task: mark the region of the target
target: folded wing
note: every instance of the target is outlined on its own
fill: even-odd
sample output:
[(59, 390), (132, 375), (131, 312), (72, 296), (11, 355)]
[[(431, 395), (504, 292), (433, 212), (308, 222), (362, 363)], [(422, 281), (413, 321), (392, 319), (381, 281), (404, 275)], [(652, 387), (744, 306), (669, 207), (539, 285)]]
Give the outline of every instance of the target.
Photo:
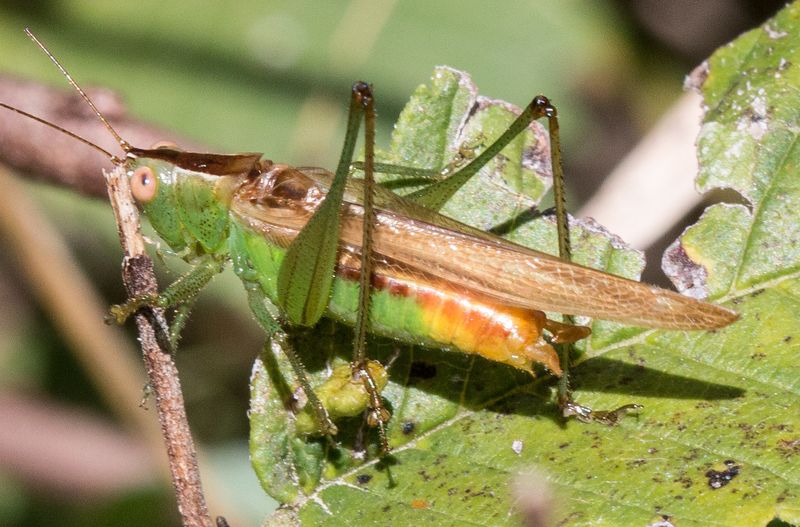
[[(446, 281), (454, 286), (488, 296), (508, 305), (538, 310), (581, 315), (639, 326), (672, 329), (711, 329), (726, 326), (738, 318), (737, 314), (725, 308), (690, 298), (674, 292), (627, 279), (561, 260), (553, 256), (524, 247), (460, 223), (409, 201), (383, 188), (376, 188), (377, 222), (374, 233), (374, 251), (383, 259), (400, 265), (407, 271), (414, 271)], [(289, 243), (313, 212), (313, 207), (293, 207), (293, 213), (252, 199), (235, 200), (234, 211), (241, 216), (253, 220), (266, 235), (280, 238), (281, 243)], [(341, 242), (357, 253), (360, 246), (363, 210), (359, 204), (363, 189), (361, 180), (352, 180), (346, 198), (350, 203), (343, 209)], [(297, 169), (298, 177), (305, 176), (324, 189), (331, 175), (322, 169)]]

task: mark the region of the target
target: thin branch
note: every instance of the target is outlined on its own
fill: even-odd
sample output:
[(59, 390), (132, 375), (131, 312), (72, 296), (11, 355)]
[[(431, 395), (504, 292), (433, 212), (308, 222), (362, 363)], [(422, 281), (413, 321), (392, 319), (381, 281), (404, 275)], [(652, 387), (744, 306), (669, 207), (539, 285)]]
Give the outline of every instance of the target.
[[(87, 195), (99, 197), (107, 193), (114, 211), (124, 252), (123, 278), (129, 297), (158, 291), (151, 258), (145, 253), (145, 245), (139, 230), (138, 212), (131, 199), (124, 170), (118, 168), (106, 173), (106, 181), (99, 175), (112, 165), (91, 149), (56, 131), (11, 112), (0, 117), (0, 158), (16, 168), (49, 182), (68, 186)], [(166, 323), (162, 310), (135, 316), (149, 383), (153, 388), (163, 439), (166, 444), (170, 470), (183, 526), (211, 527), (212, 523), (201, 487), (195, 447), (190, 433), (177, 369), (170, 353), (159, 346), (153, 323), (165, 329)], [(45, 86), (39, 83), (0, 76), (0, 101), (30, 112), (59, 125), (110, 151), (117, 152), (120, 148), (97, 119), (74, 94)], [(193, 149), (201, 149), (187, 141), (179, 141), (173, 134), (127, 118), (119, 99), (107, 90), (91, 90), (91, 94), (101, 111), (113, 120), (118, 129), (131, 144), (148, 146), (160, 140), (169, 139)]]
[[(166, 331), (167, 326), (162, 309), (152, 309), (149, 314), (139, 314), (135, 317), (149, 381), (155, 394), (156, 405), (167, 452), (179, 510), (184, 526), (211, 527), (212, 525), (202, 490), (195, 447), (189, 428), (177, 369), (170, 353), (160, 347), (156, 331)], [(124, 169), (120, 167), (106, 173), (109, 197), (116, 217), (121, 242), (125, 254), (123, 260), (123, 280), (129, 297), (158, 292), (152, 261), (145, 251), (145, 244), (140, 232), (138, 211), (131, 198), (126, 175)]]

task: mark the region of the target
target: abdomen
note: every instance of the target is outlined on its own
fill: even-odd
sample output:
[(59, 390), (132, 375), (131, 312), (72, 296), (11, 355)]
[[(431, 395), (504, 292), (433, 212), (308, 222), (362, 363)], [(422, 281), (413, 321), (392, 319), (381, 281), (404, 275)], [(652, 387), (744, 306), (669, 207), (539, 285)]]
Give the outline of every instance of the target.
[[(480, 355), (494, 361), (508, 364), (522, 370), (531, 371), (532, 363), (539, 362), (558, 375), (560, 370), (556, 353), (541, 337), (544, 314), (538, 311), (505, 306), (490, 299), (453, 288), (444, 283), (389, 265), (378, 263), (374, 273), (370, 312), (370, 331), (409, 343), (455, 350)], [(242, 279), (258, 281), (263, 291), (275, 303), (277, 299), (277, 275), (286, 250), (271, 243), (261, 234), (233, 222), (231, 237), (231, 253), (235, 269)], [(355, 323), (358, 300), (358, 262), (356, 257), (344, 254), (340, 258), (327, 315), (351, 326)], [(251, 268), (247, 273), (240, 263), (246, 260)]]

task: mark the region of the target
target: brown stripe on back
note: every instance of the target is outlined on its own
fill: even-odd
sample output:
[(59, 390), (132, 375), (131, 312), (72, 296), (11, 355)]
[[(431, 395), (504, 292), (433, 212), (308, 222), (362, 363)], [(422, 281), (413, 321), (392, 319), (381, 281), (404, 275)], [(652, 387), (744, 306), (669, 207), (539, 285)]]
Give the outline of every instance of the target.
[(263, 154), (259, 153), (224, 154), (188, 152), (167, 148), (147, 149), (131, 148), (128, 154), (137, 157), (157, 159), (172, 163), (181, 168), (211, 175), (222, 176), (237, 175), (242, 174), (246, 176), (258, 168), (258, 163)]

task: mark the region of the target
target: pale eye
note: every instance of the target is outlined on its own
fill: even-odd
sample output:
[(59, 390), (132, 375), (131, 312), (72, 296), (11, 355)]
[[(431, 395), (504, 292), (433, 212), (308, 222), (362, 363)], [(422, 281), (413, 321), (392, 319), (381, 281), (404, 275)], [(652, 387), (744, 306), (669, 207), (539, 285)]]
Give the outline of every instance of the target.
[(162, 149), (167, 149), (171, 150), (180, 151), (180, 149), (175, 142), (167, 141), (159, 141), (150, 147), (151, 150)]
[(158, 181), (152, 169), (146, 166), (143, 166), (136, 169), (130, 179), (131, 190), (133, 196), (136, 201), (143, 204), (151, 201), (156, 196), (158, 184)]

